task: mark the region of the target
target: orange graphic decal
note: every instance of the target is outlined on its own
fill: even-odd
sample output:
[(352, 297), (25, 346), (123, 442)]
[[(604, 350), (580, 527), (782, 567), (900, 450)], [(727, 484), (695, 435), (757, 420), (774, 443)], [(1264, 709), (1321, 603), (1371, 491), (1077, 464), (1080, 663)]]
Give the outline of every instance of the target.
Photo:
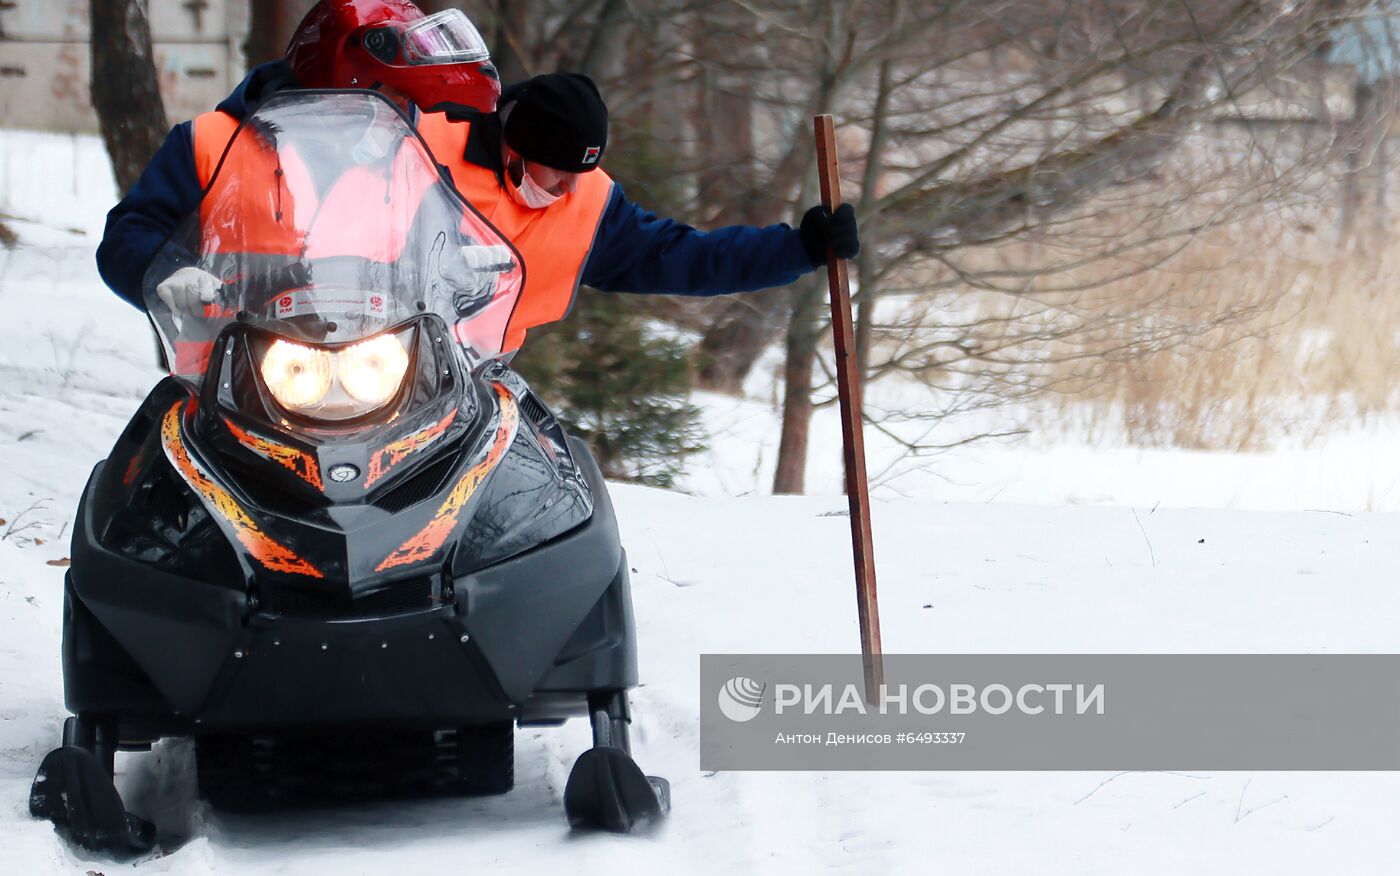
[(122, 482), (124, 486), (131, 486), (140, 470), (141, 454), (139, 451), (131, 459), (126, 468), (122, 478)]
[(387, 557), (376, 568), (376, 572), (407, 565), (431, 558), (445, 543), (455, 528), (462, 509), (499, 461), (513, 441), (518, 427), (519, 419), (516, 403), (502, 385), (493, 384), (500, 401), (500, 421), (487, 456), (464, 473), (452, 488), (444, 502), (426, 526)]
[(232, 496), (203, 472), (189, 455), (182, 440), (180, 426), (181, 402), (176, 402), (164, 416), (161, 429), (162, 443), (167, 456), (189, 486), (202, 496), (233, 528), (236, 538), (249, 554), (265, 567), (273, 571), (323, 578), (324, 574), (310, 563), (262, 532)]
[(366, 490), (387, 474), (406, 457), (430, 445), (442, 437), (457, 415), (455, 408), (442, 419), (383, 447), (371, 457), (364, 485)]
[(228, 417), (224, 417), (224, 422), (234, 436), (243, 446), (266, 459), (283, 465), (306, 482), (319, 490), (324, 489), (317, 461), (313, 456), (302, 450), (280, 444), (260, 436), (254, 435), (240, 428)]

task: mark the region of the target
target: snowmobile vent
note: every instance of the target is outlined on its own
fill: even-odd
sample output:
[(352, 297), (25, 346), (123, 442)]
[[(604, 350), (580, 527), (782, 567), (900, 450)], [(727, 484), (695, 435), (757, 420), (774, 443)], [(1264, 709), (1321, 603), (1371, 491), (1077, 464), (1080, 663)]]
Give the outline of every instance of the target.
[(435, 577), (428, 576), (395, 582), (368, 593), (353, 597), (343, 590), (289, 587), (267, 587), (263, 589), (261, 612), (270, 615), (322, 620), (357, 619), (403, 615), (434, 609), (445, 601)]
[(530, 421), (539, 427), (544, 428), (552, 424), (553, 418), (548, 410), (533, 393), (526, 392), (519, 399), (520, 407)]
[[(289, 490), (282, 486), (268, 482), (268, 471), (225, 455), (226, 470), (233, 482), (256, 507), (263, 509), (277, 509), (282, 515), (307, 518), (326, 503), (318, 494), (315, 498), (305, 492)], [(277, 472), (279, 481), (285, 480), (286, 470), (273, 469)]]
[(458, 461), (458, 454), (449, 454), (424, 468), (387, 492), (375, 503), (381, 508), (392, 513), (397, 513), (436, 494), (446, 479), (455, 471)]

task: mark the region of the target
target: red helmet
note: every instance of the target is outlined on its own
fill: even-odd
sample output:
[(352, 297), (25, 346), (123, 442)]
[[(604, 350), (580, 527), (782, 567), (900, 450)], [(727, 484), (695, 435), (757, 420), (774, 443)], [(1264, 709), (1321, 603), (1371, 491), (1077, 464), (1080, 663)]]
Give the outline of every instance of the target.
[(486, 112), (493, 111), (501, 91), (499, 78), (480, 34), (461, 10), (451, 9), (426, 17), (410, 0), (319, 0), (304, 17), (289, 43), (287, 59), (299, 84), (307, 88), (350, 88), (373, 89), (386, 85), (401, 91), (424, 112), (460, 105)]

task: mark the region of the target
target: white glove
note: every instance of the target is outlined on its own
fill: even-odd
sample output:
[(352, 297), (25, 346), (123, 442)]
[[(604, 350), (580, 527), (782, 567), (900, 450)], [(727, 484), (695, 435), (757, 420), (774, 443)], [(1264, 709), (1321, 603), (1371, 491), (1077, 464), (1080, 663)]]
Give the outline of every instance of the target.
[(459, 248), (466, 268), (470, 271), (476, 273), (498, 274), (510, 271), (513, 265), (512, 253), (508, 247), (499, 245), (488, 246), (474, 245), (466, 245)]
[(505, 246), (466, 245), (459, 248), (461, 263), (444, 272), (445, 276), (457, 288), (452, 297), (453, 307), (459, 316), (465, 316), (477, 305), (490, 298), (495, 294), (498, 276), (511, 270), (514, 264), (511, 250)]
[(203, 316), (204, 305), (215, 302), (223, 284), (217, 277), (201, 269), (193, 267), (184, 267), (179, 269), (157, 285), (156, 292), (159, 298), (178, 315)]

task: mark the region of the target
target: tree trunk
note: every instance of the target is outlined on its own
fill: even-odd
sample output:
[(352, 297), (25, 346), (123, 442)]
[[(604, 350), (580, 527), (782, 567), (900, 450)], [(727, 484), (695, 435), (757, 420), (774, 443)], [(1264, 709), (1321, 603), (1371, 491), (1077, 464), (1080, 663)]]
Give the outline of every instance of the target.
[[(870, 370), (875, 304), (879, 293), (875, 262), (878, 217), (869, 213), (879, 197), (884, 170), (884, 155), (888, 138), (889, 105), (894, 87), (894, 63), (888, 58), (880, 63), (877, 91), (871, 123), (871, 136), (865, 160), (861, 193), (857, 211), (860, 216), (870, 216), (860, 229), (863, 247), (854, 265), (859, 283), (856, 304), (857, 311), (854, 329), (858, 380), (863, 383)], [(904, 0), (892, 0), (889, 7), (891, 34), (897, 33), (904, 16)]]
[[(774, 192), (757, 192), (752, 97), (741, 78), (729, 70), (730, 63), (752, 64), (756, 49), (748, 26), (750, 14), (728, 4), (703, 10), (696, 54), (705, 61), (695, 79), (694, 127), (700, 166), (697, 178), (699, 205), (705, 215), (722, 217), (718, 224), (760, 224), (775, 207), (786, 212), (786, 204), (759, 203)], [(713, 306), (714, 319), (698, 346), (701, 364), (697, 379), (700, 388), (739, 396), (748, 373), (778, 332), (788, 314), (791, 295), (786, 288), (733, 297)]]
[(631, 29), (629, 4), (621, 0), (604, 0), (588, 42), (587, 47), (575, 70), (599, 82), (605, 82), (620, 75), (623, 69), (624, 49)]
[(818, 316), (825, 287), (820, 281), (823, 275), (819, 272), (798, 283), (792, 297), (793, 303), (787, 337), (784, 379), (785, 390), (781, 436), (773, 489), (774, 494), (802, 494), (805, 489), (805, 470), (807, 461), (811, 418), (813, 407), (811, 397), (812, 375), (820, 332)]
[(871, 258), (862, 253), (855, 262), (855, 271), (859, 284), (855, 305), (856, 310), (853, 342), (855, 346), (857, 375), (863, 386), (871, 367), (871, 351), (877, 286), (874, 279), (875, 271)]
[(790, 288), (776, 288), (726, 299), (712, 329), (705, 333), (698, 347), (702, 364), (697, 379), (698, 386), (706, 390), (736, 395), (741, 394), (744, 381), (758, 359), (777, 333), (788, 310)]
[[(813, 405), (811, 399), (812, 374), (821, 327), (818, 318), (822, 300), (827, 290), (825, 272), (819, 269), (797, 284), (789, 317), (785, 369), (785, 391), (782, 432), (773, 492), (799, 494), (805, 490), (805, 470)], [(848, 4), (842, 0), (832, 0), (823, 11), (827, 27), (826, 52), (814, 107), (817, 113), (830, 112), (835, 102), (838, 80), (838, 59)]]
[[(755, 294), (737, 296), (727, 303), (699, 344), (703, 364), (697, 382), (700, 388), (738, 395), (750, 370), (777, 333), (783, 318), (788, 315), (789, 290), (769, 290)], [(799, 184), (804, 192), (797, 203), (806, 204), (811, 179), (804, 180), (809, 171), (812, 154), (810, 121), (805, 119), (793, 129), (793, 141), (777, 167), (762, 186), (755, 182), (748, 221), (752, 224), (764, 224), (777, 221), (793, 206), (774, 200), (761, 201), (756, 192), (760, 189), (780, 194)], [(827, 55), (809, 107), (813, 113), (831, 112), (839, 78), (837, 72), (838, 56), (844, 43), (842, 30), (849, 4), (844, 0), (833, 0), (824, 6), (813, 7), (825, 21), (828, 36), (824, 43)]]
[(703, 214), (722, 216), (721, 224), (760, 224), (763, 210), (787, 210), (787, 204), (760, 204), (760, 199), (773, 197), (770, 193), (757, 191), (752, 82), (734, 69), (744, 70), (759, 66), (762, 59), (751, 29), (751, 13), (734, 4), (718, 4), (701, 11), (695, 50), (701, 65), (695, 81), (695, 132), (698, 163), (698, 201)]
[(1349, 239), (1354, 236), (1362, 201), (1361, 175), (1364, 164), (1367, 133), (1374, 103), (1374, 92), (1368, 83), (1358, 83), (1353, 89), (1354, 105), (1353, 117), (1345, 135), (1345, 168), (1342, 182), (1341, 229), (1343, 237)]
[(103, 139), (112, 164), (119, 189), (123, 195), (134, 185), (147, 163), (159, 147), (168, 129), (160, 92), (144, 0), (91, 0), (91, 95)]
[(495, 19), (496, 23), (494, 38), (491, 44), (492, 58), (504, 85), (526, 79), (530, 74), (530, 65), (527, 54), (528, 42), (529, 5), (528, 0), (498, 0)]
[(244, 44), (245, 60), (248, 68), (284, 57), (289, 41), (302, 19), (314, 4), (314, 0), (249, 0), (250, 17), (248, 34)]

